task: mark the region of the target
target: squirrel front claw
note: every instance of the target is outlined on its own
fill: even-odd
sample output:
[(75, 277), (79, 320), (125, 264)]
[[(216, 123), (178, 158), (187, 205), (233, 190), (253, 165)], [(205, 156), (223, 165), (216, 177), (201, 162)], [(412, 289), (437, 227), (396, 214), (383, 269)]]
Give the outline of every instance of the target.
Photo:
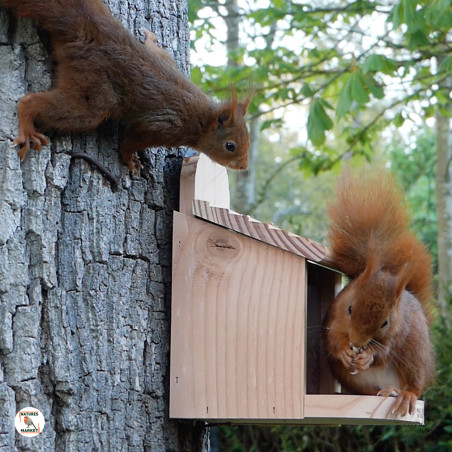
[(387, 417), (390, 418), (394, 418), (406, 416), (409, 412), (410, 415), (414, 414), (416, 407), (416, 403), (418, 398), (416, 394), (410, 391), (402, 390), (397, 389), (393, 387), (389, 387), (381, 390), (377, 393), (377, 396), (390, 397), (397, 397), (394, 403), (389, 411), (388, 410)]
[(354, 361), (356, 357), (356, 353), (354, 353), (351, 349), (347, 348), (343, 349), (340, 353), (339, 358), (345, 368), (353, 368), (354, 366)]
[(138, 157), (135, 152), (128, 163), (129, 170), (130, 170), (132, 174), (140, 176), (140, 171), (142, 167), (142, 165)]
[(47, 137), (34, 129), (27, 132), (20, 132), (18, 137), (13, 140), (13, 144), (20, 147), (18, 153), (20, 160), (24, 160), (27, 154), (30, 149), (30, 142), (34, 143), (33, 144), (33, 149), (41, 151), (43, 145), (49, 144), (49, 141)]
[(361, 349), (359, 353), (357, 355), (354, 361), (354, 365), (357, 370), (359, 371), (363, 371), (367, 369), (371, 366), (374, 361), (374, 357), (372, 353), (367, 349)]

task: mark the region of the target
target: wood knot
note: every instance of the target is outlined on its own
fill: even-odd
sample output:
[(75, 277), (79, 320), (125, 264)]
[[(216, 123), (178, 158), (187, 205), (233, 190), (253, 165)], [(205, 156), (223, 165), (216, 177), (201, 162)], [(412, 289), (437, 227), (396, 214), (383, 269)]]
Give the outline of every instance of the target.
[(231, 236), (210, 236), (207, 240), (206, 244), (209, 254), (215, 254), (216, 256), (220, 256), (224, 258), (230, 259), (236, 256), (240, 251), (240, 242)]
[(220, 238), (216, 239), (209, 239), (208, 242), (208, 246), (215, 247), (219, 252), (223, 252), (223, 251), (236, 249), (232, 243), (228, 240), (223, 238)]

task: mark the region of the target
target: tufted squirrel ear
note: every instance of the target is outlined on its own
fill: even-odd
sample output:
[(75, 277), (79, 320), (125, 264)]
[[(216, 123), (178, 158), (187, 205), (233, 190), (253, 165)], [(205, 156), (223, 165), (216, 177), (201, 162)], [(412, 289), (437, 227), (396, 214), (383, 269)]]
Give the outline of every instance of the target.
[(224, 110), (223, 108), (217, 115), (216, 119), (218, 128), (223, 128), (221, 127), (226, 126), (231, 122), (233, 122), (234, 115), (234, 111), (230, 108), (228, 106), (224, 106)]
[(412, 263), (407, 261), (402, 267), (400, 271), (394, 277), (394, 281), (393, 292), (396, 299), (400, 297), (407, 284), (410, 279), (412, 272)]
[(237, 108), (238, 115), (244, 116), (246, 112), (249, 105), (250, 104), (254, 94), (254, 90), (251, 90), (248, 95), (244, 100), (244, 101), (238, 103)]
[(217, 115), (216, 119), (218, 128), (221, 128), (230, 124), (234, 122), (236, 117), (238, 104), (237, 99), (237, 91), (233, 86), (232, 90), (232, 94), (231, 99), (220, 106)]
[(236, 118), (244, 116), (251, 101), (254, 93), (252, 90), (242, 102), (238, 102), (237, 91), (235, 87), (231, 87), (231, 96), (230, 100), (221, 105), (218, 113), (216, 118), (217, 122), (217, 127), (220, 128), (224, 126), (227, 126), (231, 123), (235, 122)]

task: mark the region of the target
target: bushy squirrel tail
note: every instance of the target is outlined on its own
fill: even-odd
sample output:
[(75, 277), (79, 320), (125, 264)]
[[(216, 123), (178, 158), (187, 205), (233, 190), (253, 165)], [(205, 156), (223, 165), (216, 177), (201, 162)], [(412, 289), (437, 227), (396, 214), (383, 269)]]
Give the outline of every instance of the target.
[(431, 313), (430, 303), (432, 298), (431, 258), (427, 250), (417, 238), (410, 232), (408, 211), (401, 189), (389, 172), (382, 170), (364, 170), (356, 174), (346, 171), (339, 177), (336, 193), (336, 200), (328, 205), (330, 223), (329, 242), (338, 268), (350, 278), (357, 278), (365, 269), (369, 253), (378, 261), (381, 269), (397, 275), (406, 265), (410, 274), (406, 289), (414, 294), (426, 308), (426, 313)]
[(40, 26), (52, 34), (57, 36), (59, 40), (66, 40), (71, 41), (83, 34), (87, 34), (88, 40), (91, 30), (86, 29), (87, 24), (95, 24), (100, 30), (106, 19), (112, 21), (111, 13), (101, 0), (0, 0), (0, 5), (8, 8), (12, 10), (14, 14), (34, 20)]

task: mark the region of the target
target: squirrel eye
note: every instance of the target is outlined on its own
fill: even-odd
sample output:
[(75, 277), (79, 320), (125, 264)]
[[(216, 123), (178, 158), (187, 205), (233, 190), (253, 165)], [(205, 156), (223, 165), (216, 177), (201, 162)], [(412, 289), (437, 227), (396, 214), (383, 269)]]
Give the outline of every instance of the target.
[(388, 320), (385, 320), (381, 326), (381, 328), (385, 328), (383, 327), (387, 326), (388, 322)]
[(234, 142), (230, 141), (229, 141), (225, 143), (225, 149), (229, 152), (234, 152), (236, 149), (236, 144)]
[(352, 311), (352, 307), (351, 304), (348, 308), (348, 312), (351, 316)]

